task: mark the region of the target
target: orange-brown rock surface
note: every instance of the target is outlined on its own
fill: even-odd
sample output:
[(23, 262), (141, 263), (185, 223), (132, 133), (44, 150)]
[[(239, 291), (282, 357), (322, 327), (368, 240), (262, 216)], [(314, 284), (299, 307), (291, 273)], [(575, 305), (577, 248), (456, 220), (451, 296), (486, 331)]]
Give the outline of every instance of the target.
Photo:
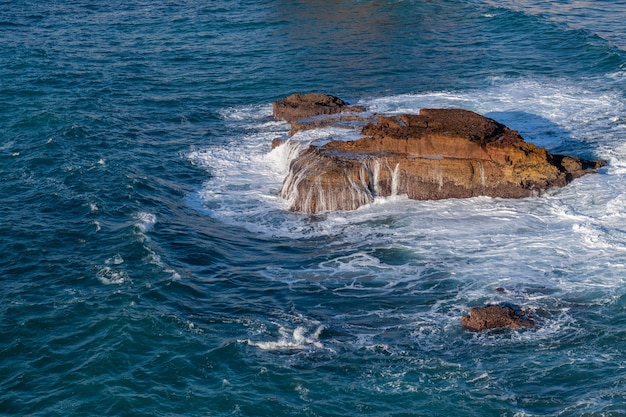
[[(550, 154), (547, 150), (526, 142), (518, 133), (495, 121), (470, 111), (459, 109), (422, 109), (419, 114), (405, 114), (394, 116), (380, 116), (361, 127), (362, 138), (354, 141), (333, 141), (321, 146), (312, 145), (301, 153), (291, 162), (290, 171), (281, 188), (280, 195), (290, 200), (292, 210), (310, 213), (339, 210), (352, 210), (369, 203), (377, 196), (406, 195), (411, 199), (423, 200), (483, 196), (510, 198), (520, 198), (538, 194), (551, 187), (559, 187), (604, 165), (604, 161), (584, 161), (574, 157)], [(351, 108), (345, 103), (334, 105), (337, 99), (329, 95), (330, 111), (325, 104), (315, 111), (315, 106), (305, 105), (307, 116), (323, 114), (336, 114)], [(344, 116), (333, 116), (318, 124), (322, 126), (342, 122)], [(285, 111), (275, 103), (275, 118), (284, 118)], [(315, 94), (312, 98), (314, 103), (327, 103)], [(298, 102), (306, 102), (307, 95), (298, 95)], [(291, 119), (292, 126), (302, 122), (297, 119)], [(288, 115), (297, 114), (292, 108)]]
[(462, 326), (473, 331), (481, 331), (491, 329), (508, 327), (514, 329), (534, 326), (534, 322), (517, 313), (513, 308), (509, 307), (492, 305), (484, 307), (475, 307), (470, 309), (470, 315), (461, 317)]
[(334, 125), (344, 122), (355, 120), (362, 120), (358, 116), (352, 115), (343, 115), (331, 117), (316, 117), (320, 116), (335, 115), (339, 113), (359, 113), (364, 111), (365, 109), (359, 106), (351, 106), (340, 98), (330, 95), (315, 93), (309, 93), (307, 94), (293, 94), (285, 98), (273, 102), (273, 114), (276, 119), (288, 121), (291, 125), (291, 135), (301, 130), (313, 129), (326, 126), (330, 124)]

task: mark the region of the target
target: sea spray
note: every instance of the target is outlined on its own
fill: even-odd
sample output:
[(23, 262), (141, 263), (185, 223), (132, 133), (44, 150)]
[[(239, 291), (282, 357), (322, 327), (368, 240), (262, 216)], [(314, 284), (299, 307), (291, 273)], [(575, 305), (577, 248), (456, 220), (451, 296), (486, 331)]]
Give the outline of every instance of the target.
[(263, 350), (276, 351), (299, 351), (307, 349), (323, 349), (324, 345), (320, 340), (320, 335), (325, 329), (325, 325), (320, 325), (312, 330), (300, 325), (291, 330), (283, 327), (279, 327), (278, 331), (280, 335), (277, 340), (271, 341), (259, 341), (247, 340), (248, 344)]
[(396, 163), (392, 169), (388, 158), (364, 158), (357, 161), (352, 165), (340, 168), (336, 176), (332, 178), (324, 176), (324, 158), (318, 159), (315, 149), (309, 149), (306, 157), (291, 163), (289, 171), (283, 183), (279, 195), (288, 201), (290, 208), (308, 213), (317, 213), (341, 210), (351, 210), (373, 202), (375, 198), (397, 196), (399, 187), (399, 175), (400, 163)]

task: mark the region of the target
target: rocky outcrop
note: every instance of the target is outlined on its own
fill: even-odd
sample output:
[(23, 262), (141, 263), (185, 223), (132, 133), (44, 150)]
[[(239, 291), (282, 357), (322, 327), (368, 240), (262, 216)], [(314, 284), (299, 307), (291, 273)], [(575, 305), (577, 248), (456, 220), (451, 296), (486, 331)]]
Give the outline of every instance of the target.
[(521, 313), (510, 307), (491, 305), (493, 306), (471, 308), (468, 316), (462, 316), (462, 326), (473, 331), (481, 331), (491, 329), (506, 327), (516, 329), (520, 328), (531, 327), (535, 325), (533, 321), (527, 318)]
[[(405, 114), (394, 116), (380, 116), (368, 119), (357, 115), (347, 116), (341, 112), (351, 111), (346, 103), (333, 96), (323, 99), (316, 94), (307, 100), (305, 95), (295, 95), (274, 104), (275, 117), (292, 121), (292, 131), (327, 125), (360, 129), (363, 137), (354, 141), (332, 141), (321, 146), (312, 145), (300, 153), (291, 163), (290, 169), (279, 194), (289, 200), (291, 209), (308, 213), (339, 210), (352, 210), (369, 203), (377, 196), (405, 195), (409, 198), (422, 200), (484, 196), (511, 198), (521, 198), (539, 194), (549, 188), (561, 186), (604, 165), (604, 161), (584, 161), (574, 157), (550, 154), (547, 150), (525, 142), (519, 133), (495, 121), (470, 111), (459, 109), (422, 109), (419, 114)], [(285, 111), (287, 104), (297, 107), (297, 103), (304, 103), (300, 112), (291, 107)], [(308, 121), (321, 114), (334, 114), (328, 118)], [(352, 125), (346, 125), (346, 117), (351, 117)], [(300, 114), (306, 115), (306, 119), (296, 119)]]

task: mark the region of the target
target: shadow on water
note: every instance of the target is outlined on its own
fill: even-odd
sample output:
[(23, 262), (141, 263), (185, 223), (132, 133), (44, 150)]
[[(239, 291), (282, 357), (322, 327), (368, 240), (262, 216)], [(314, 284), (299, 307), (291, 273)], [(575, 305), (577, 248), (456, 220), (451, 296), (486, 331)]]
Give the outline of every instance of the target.
[(493, 119), (505, 125), (511, 129), (517, 130), (526, 141), (546, 149), (553, 154), (559, 154), (578, 157), (582, 159), (598, 159), (595, 155), (595, 150), (591, 144), (573, 136), (573, 132), (568, 130), (546, 118), (535, 114), (521, 111), (506, 111), (500, 112), (496, 111), (485, 114), (485, 116)]

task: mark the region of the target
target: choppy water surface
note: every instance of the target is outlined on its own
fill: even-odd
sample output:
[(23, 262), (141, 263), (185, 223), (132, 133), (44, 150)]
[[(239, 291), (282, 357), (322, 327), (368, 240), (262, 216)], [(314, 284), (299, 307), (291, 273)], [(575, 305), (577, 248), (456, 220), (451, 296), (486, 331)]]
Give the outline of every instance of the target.
[[(110, 2), (98, 5), (80, 1), (0, 2), (0, 250), (0, 412), (9, 415), (334, 415), (616, 416), (626, 414), (626, 290), (626, 126), (624, 8), (622, 2), (342, 1), (182, 2)], [(331, 92), (373, 112), (400, 113), (427, 107), (462, 107), (487, 115), (519, 131), (528, 140), (554, 152), (608, 160), (608, 166), (544, 197), (515, 200), (482, 198), (417, 202), (394, 196), (354, 211), (308, 216), (290, 212), (277, 194), (293, 153), (285, 146), (270, 150), (271, 139), (288, 136), (289, 125), (271, 119), (271, 102), (292, 92)], [(524, 308), (540, 324), (533, 329), (476, 334), (461, 329), (459, 320), (473, 305), (509, 303)], [(297, 134), (298, 141), (340, 137), (346, 133), (331, 129)]]

